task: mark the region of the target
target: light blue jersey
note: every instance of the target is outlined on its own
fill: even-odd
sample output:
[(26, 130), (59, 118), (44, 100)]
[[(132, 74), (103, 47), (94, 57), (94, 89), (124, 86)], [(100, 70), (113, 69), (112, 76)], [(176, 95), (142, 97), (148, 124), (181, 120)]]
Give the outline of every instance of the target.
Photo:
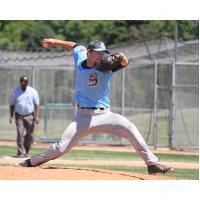
[(33, 88), (29, 86), (28, 85), (25, 91), (24, 91), (20, 88), (22, 87), (17, 87), (12, 93), (10, 97), (10, 105), (14, 105), (15, 107), (15, 112), (16, 112), (21, 115), (27, 115), (33, 112), (34, 112), (34, 105), (39, 105), (39, 97), (37, 91)]
[(97, 70), (93, 67), (84, 67), (82, 66), (83, 62), (87, 59), (87, 50), (84, 46), (80, 45), (79, 45), (74, 48), (73, 52), (76, 71), (76, 81), (75, 79), (76, 84), (75, 99), (77, 105), (84, 107), (109, 108), (110, 106), (110, 88), (112, 76), (112, 71), (111, 71), (107, 73), (103, 73)]

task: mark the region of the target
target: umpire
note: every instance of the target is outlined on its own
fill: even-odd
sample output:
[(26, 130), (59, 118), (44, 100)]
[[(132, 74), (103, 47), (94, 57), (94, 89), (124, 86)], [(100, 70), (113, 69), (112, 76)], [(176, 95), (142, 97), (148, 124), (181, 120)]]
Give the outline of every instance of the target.
[[(39, 122), (39, 99), (38, 92), (33, 88), (28, 85), (28, 79), (26, 76), (22, 76), (21, 78), (20, 76), (20, 86), (13, 90), (10, 97), (10, 123), (12, 123), (15, 114), (15, 120), (17, 131), (17, 157), (22, 158), (27, 157), (33, 141), (34, 123), (38, 124)], [(24, 134), (24, 130), (26, 130), (26, 134)]]

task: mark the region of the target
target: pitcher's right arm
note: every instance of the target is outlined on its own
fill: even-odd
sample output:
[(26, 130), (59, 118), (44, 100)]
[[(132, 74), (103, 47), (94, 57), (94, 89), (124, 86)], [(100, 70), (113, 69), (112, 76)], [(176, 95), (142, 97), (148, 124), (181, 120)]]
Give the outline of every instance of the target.
[(56, 39), (49, 38), (47, 39), (43, 39), (42, 42), (43, 47), (48, 48), (59, 46), (66, 48), (69, 48), (67, 49), (72, 50), (76, 44), (76, 43), (71, 41), (67, 41)]

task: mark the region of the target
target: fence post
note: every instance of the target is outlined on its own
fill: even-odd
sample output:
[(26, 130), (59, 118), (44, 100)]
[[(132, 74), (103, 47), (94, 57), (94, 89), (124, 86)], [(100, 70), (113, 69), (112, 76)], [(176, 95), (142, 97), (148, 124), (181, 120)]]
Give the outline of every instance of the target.
[[(122, 69), (121, 75), (122, 89), (121, 105), (121, 113), (124, 117), (125, 113), (125, 69)], [(124, 143), (124, 141), (122, 137), (121, 138), (121, 145), (125, 144)]]
[(125, 115), (125, 71), (126, 70), (122, 69), (122, 92), (121, 107), (121, 114), (124, 115)]
[(174, 27), (174, 57), (172, 61), (172, 75), (171, 92), (171, 118), (170, 122), (171, 126), (171, 131), (169, 141), (171, 150), (172, 149), (176, 147), (177, 140), (176, 142), (176, 88), (175, 90), (176, 84), (176, 70), (177, 52), (178, 34), (178, 25), (176, 20)]
[(170, 135), (171, 137), (170, 146), (172, 149), (176, 147), (176, 142), (177, 144), (176, 137), (176, 62), (173, 58), (172, 67), (172, 84), (171, 91), (172, 89), (171, 94), (171, 135)]
[(47, 136), (47, 125), (48, 111), (48, 106), (46, 103), (44, 106), (44, 113), (43, 111), (44, 115), (43, 113), (44, 121), (44, 125), (43, 138), (46, 138)]
[(152, 127), (154, 127), (153, 138), (153, 145), (156, 150), (157, 148), (157, 86), (158, 88), (157, 81), (157, 60), (155, 60), (154, 63), (154, 115), (153, 122), (154, 126)]
[(35, 88), (35, 68), (36, 67), (32, 66), (32, 87)]

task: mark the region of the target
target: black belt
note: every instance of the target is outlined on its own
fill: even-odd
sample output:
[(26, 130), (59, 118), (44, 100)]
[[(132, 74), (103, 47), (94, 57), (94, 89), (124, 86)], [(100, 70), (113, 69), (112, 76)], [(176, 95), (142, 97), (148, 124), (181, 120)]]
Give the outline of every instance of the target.
[(85, 109), (94, 110), (101, 109), (99, 110), (104, 110), (106, 108), (102, 108), (90, 107), (83, 107), (78, 105), (79, 110), (80, 109)]
[(31, 113), (26, 115), (22, 115), (16, 112), (16, 114), (20, 116), (25, 117), (32, 115), (34, 115), (34, 112)]

